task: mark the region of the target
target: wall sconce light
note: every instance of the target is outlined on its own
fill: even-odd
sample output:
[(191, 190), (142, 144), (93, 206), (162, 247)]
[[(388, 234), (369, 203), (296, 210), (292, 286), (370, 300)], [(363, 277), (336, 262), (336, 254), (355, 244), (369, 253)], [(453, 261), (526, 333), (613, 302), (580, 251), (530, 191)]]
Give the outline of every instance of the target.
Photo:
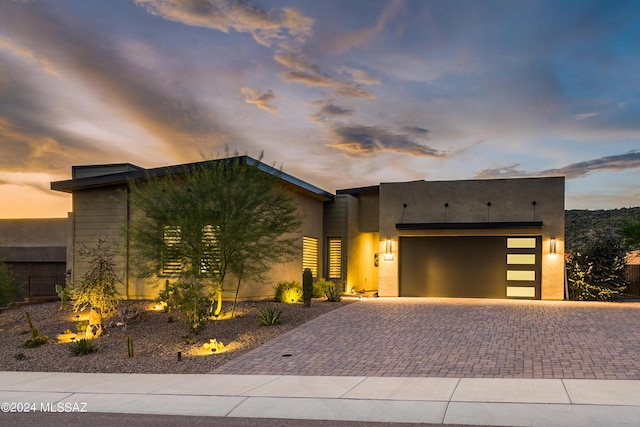
[(392, 251), (392, 241), (391, 239), (387, 239), (386, 242), (386, 248), (384, 256), (384, 260), (388, 261), (394, 259)]
[(551, 238), (550, 241), (550, 253), (552, 254), (556, 254), (556, 238)]

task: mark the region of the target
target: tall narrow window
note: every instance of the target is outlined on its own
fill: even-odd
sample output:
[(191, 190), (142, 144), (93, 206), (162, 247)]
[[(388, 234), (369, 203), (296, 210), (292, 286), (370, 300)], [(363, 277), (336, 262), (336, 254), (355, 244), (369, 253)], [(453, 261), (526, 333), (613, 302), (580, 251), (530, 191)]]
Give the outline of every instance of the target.
[(217, 236), (220, 227), (210, 225), (206, 225), (202, 231), (202, 241), (204, 248), (204, 253), (201, 262), (201, 273), (215, 273), (219, 271), (217, 267), (220, 265), (220, 257)]
[(308, 268), (311, 270), (313, 277), (317, 277), (318, 263), (318, 239), (313, 237), (303, 237), (303, 271)]
[(172, 275), (180, 273), (182, 265), (181, 266), (181, 261), (178, 257), (176, 251), (177, 247), (180, 243), (181, 239), (181, 231), (179, 226), (170, 226), (168, 225), (163, 227), (163, 240), (165, 244), (165, 250), (163, 254), (162, 275)]
[(328, 238), (328, 279), (342, 279), (342, 243), (341, 238)]

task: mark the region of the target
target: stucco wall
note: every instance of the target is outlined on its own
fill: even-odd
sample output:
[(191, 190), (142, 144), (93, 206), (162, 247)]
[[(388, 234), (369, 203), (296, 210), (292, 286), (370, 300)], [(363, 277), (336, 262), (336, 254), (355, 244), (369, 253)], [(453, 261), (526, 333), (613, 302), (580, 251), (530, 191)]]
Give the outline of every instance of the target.
[(100, 237), (107, 237), (104, 246), (112, 255), (116, 273), (121, 282), (117, 287), (118, 292), (123, 296), (128, 296), (126, 252), (126, 239), (124, 233), (128, 212), (126, 186), (115, 186), (75, 191), (73, 195), (73, 212), (74, 245), (76, 249), (73, 255), (72, 282), (80, 282), (89, 267), (90, 260), (78, 254), (77, 249), (84, 245), (89, 248), (95, 248)]
[[(393, 259), (384, 260), (381, 254), (379, 274), (379, 295), (384, 296), (399, 296), (398, 259), (398, 236), (465, 235), (542, 235), (542, 299), (563, 299), (564, 288), (564, 177), (545, 178), (454, 181), (391, 183), (380, 185), (380, 230), (379, 251), (384, 254), (387, 239), (391, 239)], [(543, 221), (543, 229), (433, 230), (396, 230), (397, 223), (491, 222), (519, 222), (523, 221)], [(549, 240), (555, 237), (557, 244), (555, 255), (549, 253)]]

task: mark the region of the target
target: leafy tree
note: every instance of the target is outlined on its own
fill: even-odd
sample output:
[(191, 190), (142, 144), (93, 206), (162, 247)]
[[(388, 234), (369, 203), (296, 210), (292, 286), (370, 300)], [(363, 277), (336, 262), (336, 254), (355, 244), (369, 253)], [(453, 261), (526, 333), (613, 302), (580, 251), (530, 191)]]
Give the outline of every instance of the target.
[(589, 240), (583, 246), (581, 250), (569, 255), (567, 265), (570, 299), (577, 300), (608, 300), (620, 294), (626, 289), (625, 270), (625, 252), (620, 237), (612, 233), (594, 232)]
[(152, 277), (161, 274), (168, 262), (174, 266), (177, 280), (174, 285), (204, 283), (203, 295), (218, 303), (214, 315), (220, 314), (222, 304), (222, 291), (231, 277), (261, 280), (271, 264), (288, 260), (296, 253), (296, 239), (291, 233), (298, 229), (302, 221), (292, 197), (279, 182), (280, 172), (272, 168), (268, 173), (263, 170), (264, 164), (247, 157), (236, 155), (230, 158), (206, 161), (185, 165), (178, 173), (171, 170), (149, 175), (144, 181), (130, 182), (130, 201), (139, 214), (134, 215), (129, 227), (130, 245), (134, 267), (141, 277)]
[(101, 314), (105, 314), (115, 309), (118, 298), (118, 294), (116, 288), (116, 284), (119, 280), (114, 270), (114, 265), (110, 250), (105, 246), (106, 241), (106, 237), (100, 237), (95, 248), (89, 248), (83, 244), (78, 250), (80, 256), (89, 260), (89, 268), (80, 283), (72, 287), (71, 292), (72, 298), (74, 302), (74, 311), (84, 310), (88, 306), (99, 309)]

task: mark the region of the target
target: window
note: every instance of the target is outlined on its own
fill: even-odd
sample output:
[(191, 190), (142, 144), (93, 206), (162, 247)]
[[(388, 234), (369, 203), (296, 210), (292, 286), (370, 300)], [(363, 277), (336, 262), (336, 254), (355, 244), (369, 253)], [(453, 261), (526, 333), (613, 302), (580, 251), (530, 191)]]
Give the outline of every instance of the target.
[(180, 227), (178, 226), (163, 226), (163, 238), (165, 245), (165, 253), (163, 254), (162, 275), (174, 275), (180, 273), (182, 265), (176, 254), (176, 250), (181, 240)]
[(341, 238), (328, 238), (328, 279), (342, 279), (342, 243)]
[[(200, 262), (201, 273), (210, 273), (210, 267), (219, 265), (220, 257), (216, 234), (218, 233), (219, 227), (210, 225), (206, 225), (202, 231), (202, 241), (205, 251)], [(216, 268), (212, 272), (219, 272)]]
[[(168, 225), (163, 227), (163, 238), (165, 245), (165, 251), (163, 255), (162, 274), (166, 276), (178, 275), (183, 269), (182, 261), (179, 255), (182, 238), (180, 226), (170, 226)], [(202, 230), (203, 257), (200, 260), (200, 272), (205, 274), (210, 272), (210, 266), (218, 264), (220, 259), (217, 244), (216, 233), (217, 227), (210, 225), (206, 225)]]
[(303, 271), (308, 268), (311, 270), (313, 277), (317, 277), (318, 257), (318, 239), (313, 237), (303, 237)]

